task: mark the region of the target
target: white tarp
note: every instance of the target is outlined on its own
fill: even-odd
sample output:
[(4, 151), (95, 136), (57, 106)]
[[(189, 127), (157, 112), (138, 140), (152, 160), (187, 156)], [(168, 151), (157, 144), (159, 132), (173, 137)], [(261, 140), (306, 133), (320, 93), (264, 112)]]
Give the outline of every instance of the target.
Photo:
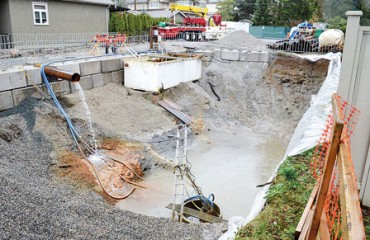
[[(332, 95), (337, 92), (341, 66), (341, 53), (329, 53), (325, 55), (296, 55), (311, 61), (316, 61), (323, 58), (330, 60), (327, 76), (317, 95), (313, 96), (311, 102), (309, 109), (304, 114), (295, 130), (294, 134), (291, 138), (284, 157), (277, 167), (273, 175), (269, 181), (273, 180), (280, 165), (285, 159), (288, 156), (293, 156), (301, 153), (314, 147), (318, 142), (326, 123), (326, 119), (332, 108), (331, 101)], [(269, 186), (264, 186), (255, 199), (253, 207), (247, 217), (237, 216), (231, 217), (228, 221), (229, 224), (228, 229), (218, 240), (225, 240), (234, 239), (235, 235), (239, 228), (245, 225), (256, 217), (262, 209), (265, 203), (265, 196)]]

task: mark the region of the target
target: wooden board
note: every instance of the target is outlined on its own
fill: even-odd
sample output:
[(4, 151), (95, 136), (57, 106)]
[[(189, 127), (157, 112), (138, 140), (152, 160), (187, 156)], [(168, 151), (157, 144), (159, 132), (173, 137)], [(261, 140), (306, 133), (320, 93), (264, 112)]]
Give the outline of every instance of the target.
[(313, 209), (310, 209), (307, 216), (306, 222), (303, 226), (302, 231), (298, 239), (300, 240), (304, 240), (307, 239), (308, 232), (311, 224), (312, 223), (313, 215)]
[(364, 228), (362, 214), (360, 204), (359, 196), (355, 180), (355, 176), (352, 159), (351, 160), (349, 148), (346, 143), (341, 143), (340, 148), (338, 159), (339, 173), (340, 189), (341, 199), (340, 197), (342, 220), (342, 225), (343, 239), (357, 240), (366, 239)]
[(192, 119), (184, 113), (181, 110), (176, 104), (171, 102), (168, 100), (162, 100), (158, 101), (158, 104), (174, 115), (176, 117), (182, 121), (184, 123), (188, 125), (189, 124), (192, 122)]
[(305, 208), (300, 220), (296, 228), (295, 233), (295, 239), (298, 240), (303, 230), (305, 224), (308, 224), (307, 221), (306, 222), (309, 213), (312, 208), (314, 201), (316, 198), (318, 190), (318, 182), (313, 189), (308, 201)]
[[(197, 210), (190, 208), (184, 206), (183, 213), (190, 216), (195, 217), (204, 221), (206, 221), (212, 223), (220, 223), (227, 222), (227, 221), (219, 217), (214, 216)], [(175, 204), (174, 207), (175, 211), (180, 212), (181, 210), (181, 205), (179, 204)], [(170, 204), (165, 207), (169, 209), (173, 210), (173, 205), (171, 202)]]

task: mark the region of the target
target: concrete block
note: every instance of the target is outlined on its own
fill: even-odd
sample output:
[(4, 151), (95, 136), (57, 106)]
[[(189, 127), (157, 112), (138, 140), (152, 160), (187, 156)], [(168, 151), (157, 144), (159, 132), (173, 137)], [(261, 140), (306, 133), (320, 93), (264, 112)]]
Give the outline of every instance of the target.
[(221, 51), (221, 59), (224, 60), (235, 61), (239, 61), (240, 57), (239, 56), (239, 51), (235, 50), (232, 51), (228, 50), (225, 50)]
[(59, 69), (61, 69), (72, 73), (76, 73), (80, 74), (80, 64), (77, 62), (60, 62), (62, 63), (57, 63), (50, 66), (53, 66)]
[(14, 106), (12, 97), (12, 93), (11, 91), (8, 91), (4, 92), (0, 92), (0, 111), (12, 108)]
[(114, 59), (102, 59), (101, 62), (101, 71), (102, 73), (106, 73), (115, 71), (122, 70), (123, 68), (123, 60), (120, 58), (116, 58)]
[(56, 96), (61, 96), (66, 95), (71, 93), (69, 82), (69, 81), (64, 80), (62, 81), (54, 82), (50, 83), (52, 89)]
[(93, 87), (94, 88), (96, 88), (101, 87), (105, 85), (104, 82), (103, 74), (95, 74), (97, 75), (92, 75)]
[(119, 83), (123, 84), (124, 82), (124, 72), (125, 71), (122, 70), (118, 71), (112, 72), (112, 82), (115, 83)]
[(250, 51), (252, 52), (248, 52), (247, 55), (247, 61), (252, 62), (258, 62), (259, 60), (259, 53), (256, 51)]
[(99, 60), (94, 60), (90, 61), (82, 62), (80, 64), (80, 73), (81, 77), (89, 75), (97, 74), (101, 73), (101, 61)]
[(265, 51), (261, 52), (259, 52), (259, 62), (269, 62), (269, 53)]
[(209, 50), (198, 50), (193, 53), (198, 54), (202, 54), (203, 56), (202, 61), (207, 62), (211, 62), (212, 60), (212, 58), (213, 52)]
[[(89, 90), (93, 88), (93, 77), (91, 76), (84, 76), (86, 77), (81, 77), (79, 83), (82, 89), (85, 90)], [(72, 82), (70, 82), (70, 86), (71, 90), (72, 93), (77, 91), (76, 86), (76, 84)]]
[[(41, 99), (44, 96), (39, 92), (37, 91), (35, 87), (31, 86), (29, 87), (27, 87), (14, 90), (12, 92), (14, 106), (16, 106), (21, 102), (28, 97), (33, 97)], [(40, 87), (41, 89), (41, 84)]]
[(216, 59), (221, 59), (221, 49), (214, 49), (213, 53), (213, 57), (218, 58)]
[(240, 61), (247, 61), (247, 53), (249, 52), (244, 50), (240, 52)]
[(27, 85), (25, 74), (25, 71), (16, 69), (17, 70), (8, 70), (4, 72), (0, 72), (0, 91), (12, 90), (13, 89), (17, 88), (26, 87)]
[(36, 68), (32, 66), (24, 66), (24, 69), (26, 73), (26, 78), (27, 84), (28, 86), (36, 84), (40, 84), (42, 83), (42, 79), (41, 75), (40, 68)]
[(110, 73), (103, 73), (103, 77), (104, 85), (106, 85), (113, 82), (112, 73), (113, 72), (108, 72)]

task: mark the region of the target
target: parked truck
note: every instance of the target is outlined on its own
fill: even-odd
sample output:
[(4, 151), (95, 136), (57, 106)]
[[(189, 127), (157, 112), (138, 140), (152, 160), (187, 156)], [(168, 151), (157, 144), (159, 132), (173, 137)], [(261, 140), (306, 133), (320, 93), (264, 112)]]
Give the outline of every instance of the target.
[(161, 23), (159, 27), (159, 34), (162, 39), (184, 39), (188, 41), (216, 40), (222, 37), (226, 34), (226, 25), (222, 25), (222, 19), (221, 14), (217, 13), (211, 16), (207, 21), (207, 17), (208, 9), (195, 6), (187, 6), (176, 4), (170, 4), (170, 11), (181, 11), (185, 13), (192, 13), (196, 17), (188, 15), (183, 19), (182, 24), (176, 24), (175, 14), (171, 23)]

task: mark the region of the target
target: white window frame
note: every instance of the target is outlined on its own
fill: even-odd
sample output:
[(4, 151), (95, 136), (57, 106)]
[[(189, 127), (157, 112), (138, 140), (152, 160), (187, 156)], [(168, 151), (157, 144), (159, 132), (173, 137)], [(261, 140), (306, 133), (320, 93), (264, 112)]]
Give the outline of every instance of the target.
[[(32, 5), (34, 25), (49, 25), (48, 7), (48, 5), (47, 3), (39, 2), (32, 2)], [(38, 23), (36, 22), (36, 18), (35, 13), (38, 12), (40, 16), (40, 23)], [(46, 22), (43, 23), (42, 20), (42, 13), (45, 13), (46, 15)], [(42, 6), (46, 8), (44, 9), (35, 9), (35, 6)]]
[(153, 9), (159, 9), (160, 3), (159, 5), (159, 1), (155, 0), (151, 1), (150, 2), (150, 8)]

